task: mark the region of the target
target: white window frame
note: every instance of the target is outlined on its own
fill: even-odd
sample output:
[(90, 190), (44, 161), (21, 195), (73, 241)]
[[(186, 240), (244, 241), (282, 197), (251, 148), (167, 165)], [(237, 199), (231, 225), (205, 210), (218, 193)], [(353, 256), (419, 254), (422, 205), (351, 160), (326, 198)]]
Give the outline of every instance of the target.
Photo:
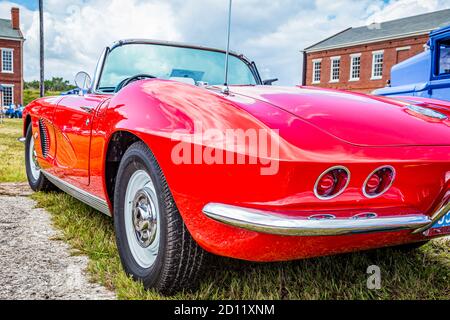
[[(14, 85), (10, 84), (1, 84), (2, 87), (7, 88), (11, 88), (11, 93), (12, 95), (11, 100), (11, 104), (14, 104)], [(2, 100), (1, 102), (3, 107), (10, 106), (10, 104), (6, 105), (4, 100), (5, 98), (4, 90), (1, 94), (2, 96)]]
[[(330, 57), (330, 83), (335, 83), (339, 82), (340, 78), (340, 63), (341, 57), (339, 56), (333, 56), (335, 57)], [(334, 72), (333, 74), (334, 69), (333, 65), (335, 61), (339, 61), (338, 71), (337, 74), (338, 74), (338, 78), (336, 79), (333, 78)]]
[[(319, 84), (321, 80), (322, 64), (322, 59), (313, 59), (312, 62), (312, 84)], [(320, 79), (316, 80), (316, 67), (319, 63), (320, 67), (319, 74), (319, 78)]]
[[(356, 54), (351, 54), (350, 57), (351, 62), (350, 65), (350, 76), (349, 81), (358, 81), (360, 80), (361, 70), (361, 53), (354, 53)], [(359, 76), (357, 77), (353, 77), (354, 59), (354, 58), (358, 58), (359, 56)]]
[[(13, 74), (14, 72), (14, 49), (10, 48), (1, 48), (1, 72), (4, 73), (8, 73)], [(7, 52), (11, 53), (11, 70), (5, 70), (4, 65), (4, 53)]]
[[(384, 50), (379, 50), (377, 51), (373, 51), (372, 54), (372, 63), (371, 80), (379, 80), (383, 78), (384, 57)], [(381, 75), (375, 75), (376, 59), (376, 58), (378, 55), (382, 55), (381, 70)]]

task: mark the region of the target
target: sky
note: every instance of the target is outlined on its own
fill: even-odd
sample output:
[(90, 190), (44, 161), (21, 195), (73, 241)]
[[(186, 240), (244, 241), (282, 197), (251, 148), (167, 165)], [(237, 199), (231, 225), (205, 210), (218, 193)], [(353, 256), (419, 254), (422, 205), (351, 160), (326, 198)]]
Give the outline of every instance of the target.
[[(82, 69), (92, 75), (102, 49), (116, 40), (126, 38), (146, 38), (162, 40), (178, 41), (219, 48), (226, 48), (226, 36), (228, 0), (44, 0), (45, 46), (45, 66), (46, 78), (57, 76), (62, 77), (72, 82), (75, 74)], [(263, 79), (278, 78), (281, 85), (294, 85), (299, 83), (301, 78), (302, 61), (301, 50), (308, 46), (351, 26), (356, 27), (443, 9), (450, 8), (450, 0), (233, 0), (231, 36), (231, 49), (245, 55), (257, 64)], [(13, 5), (21, 9), (21, 28), (26, 40), (24, 46), (24, 76), (27, 81), (39, 79), (39, 29), (38, 0), (0, 0), (0, 18), (10, 18), (10, 9)]]

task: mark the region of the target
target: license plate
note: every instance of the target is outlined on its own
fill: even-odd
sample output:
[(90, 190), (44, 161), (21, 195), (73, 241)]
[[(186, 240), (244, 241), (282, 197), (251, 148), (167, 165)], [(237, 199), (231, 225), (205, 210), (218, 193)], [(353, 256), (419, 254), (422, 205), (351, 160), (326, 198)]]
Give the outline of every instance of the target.
[(449, 212), (439, 220), (427, 231), (425, 235), (428, 236), (433, 236), (446, 234), (450, 234), (450, 212)]

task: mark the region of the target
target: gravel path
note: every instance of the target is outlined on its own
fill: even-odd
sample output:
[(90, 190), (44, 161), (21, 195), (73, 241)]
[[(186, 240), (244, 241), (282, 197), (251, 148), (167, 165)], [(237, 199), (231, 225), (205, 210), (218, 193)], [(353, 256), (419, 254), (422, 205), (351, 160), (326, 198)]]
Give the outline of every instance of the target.
[[(87, 299), (91, 300), (104, 299), (115, 299), (115, 294), (98, 284), (90, 283), (85, 272), (88, 261), (87, 256), (71, 256), (69, 246), (63, 242), (55, 240), (58, 236), (58, 232), (51, 226), (50, 215), (45, 210), (36, 208), (33, 200), (24, 196), (29, 193), (29, 189), (19, 185), (13, 185), (7, 186), (3, 183), (0, 187), (0, 299)], [(15, 191), (17, 196), (12, 195)]]

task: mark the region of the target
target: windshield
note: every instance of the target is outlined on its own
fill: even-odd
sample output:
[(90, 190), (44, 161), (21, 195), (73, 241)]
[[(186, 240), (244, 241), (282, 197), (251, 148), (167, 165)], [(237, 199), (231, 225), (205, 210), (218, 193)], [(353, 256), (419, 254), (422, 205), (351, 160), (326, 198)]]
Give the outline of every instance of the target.
[[(121, 81), (130, 77), (140, 74), (149, 74), (161, 79), (191, 78), (196, 85), (200, 82), (212, 85), (221, 85), (224, 83), (225, 63), (225, 53), (219, 52), (189, 48), (152, 44), (128, 44), (116, 48), (111, 51), (107, 57), (99, 84), (98, 91), (109, 92), (113, 91)], [(229, 59), (229, 65), (228, 84), (233, 85), (255, 85), (256, 81), (254, 76), (248, 65), (242, 60), (230, 54)]]

